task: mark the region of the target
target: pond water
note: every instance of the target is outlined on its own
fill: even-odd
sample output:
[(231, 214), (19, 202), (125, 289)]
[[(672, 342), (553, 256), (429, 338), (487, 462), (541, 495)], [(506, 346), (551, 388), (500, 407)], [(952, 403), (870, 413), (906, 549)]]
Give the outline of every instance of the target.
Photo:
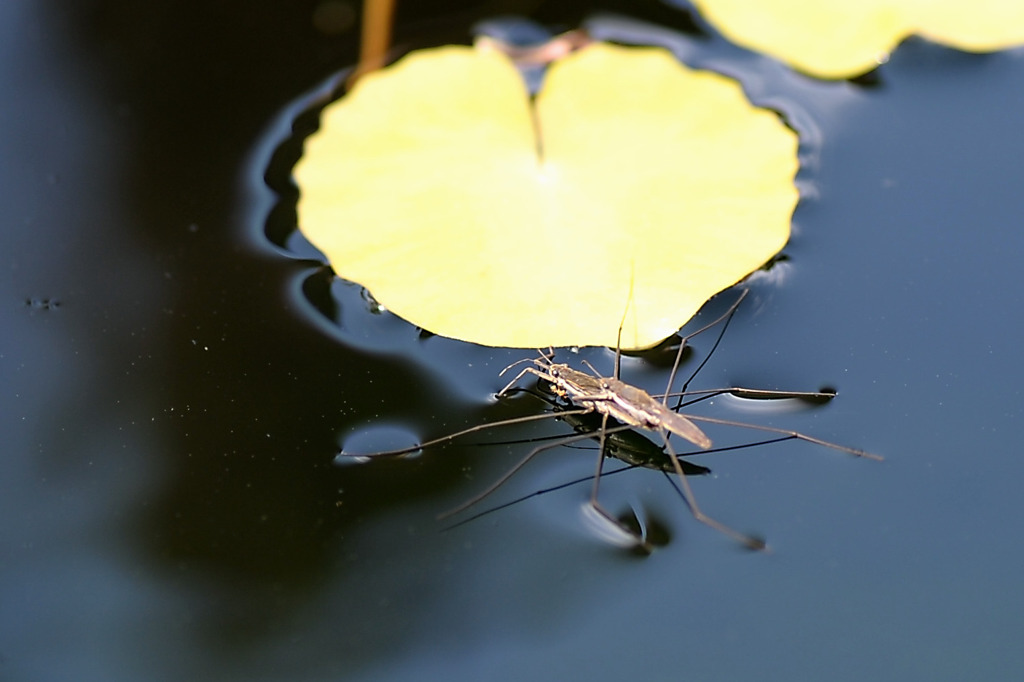
[[(712, 474), (691, 479), (704, 510), (740, 530), (765, 535), (773, 552), (752, 553), (696, 522), (662, 476), (642, 469), (606, 478), (601, 497), (614, 513), (636, 513), (662, 536), (652, 555), (640, 557), (601, 539), (584, 513), (587, 484), (539, 496), (451, 530), (435, 518), (499, 476), (528, 446), (477, 444), (567, 431), (565, 424), (503, 432), (406, 460), (337, 467), (334, 456), (349, 438), (373, 444), (428, 436), (538, 410), (528, 399), (494, 402), (500, 370), (525, 352), (480, 348), (424, 334), (375, 307), (356, 287), (338, 282), (289, 230), (288, 155), (298, 149), (291, 128), (310, 129), (310, 103), (354, 57), (355, 29), (314, 19), (327, 3), (40, 1), (0, 5), (0, 140), (5, 203), (0, 286), (0, 680), (348, 680), (576, 678), (918, 680), (1013, 679), (1024, 667), (1024, 591), (1020, 588), (1024, 461), (1017, 453), (1024, 323), (1013, 302), (1024, 285), (1021, 176), (1024, 51), (972, 56), (911, 39), (871, 79), (839, 83), (814, 82), (699, 31), (685, 11), (652, 2), (604, 4), (648, 24), (598, 17), (586, 2), (509, 4), (548, 25), (576, 26), (587, 16), (599, 36), (667, 45), (689, 64), (735, 75), (755, 101), (783, 112), (803, 137), (800, 204), (785, 261), (757, 281), (697, 383), (800, 389), (837, 388), (838, 398), (813, 409), (764, 413), (721, 399), (705, 413), (799, 430), (885, 455), (881, 464), (794, 442), (702, 457)], [(465, 40), (471, 24), (496, 12), (482, 3), (430, 1), (399, 14), (398, 41), (409, 46)], [(501, 490), (497, 503), (591, 473), (593, 452), (565, 448), (546, 453)], [(626, 358), (625, 376), (654, 389), (666, 371), (648, 358)], [(688, 369), (705, 357), (712, 340), (698, 338)], [(612, 354), (591, 348), (582, 355), (606, 369)], [(749, 435), (713, 428), (722, 443)]]

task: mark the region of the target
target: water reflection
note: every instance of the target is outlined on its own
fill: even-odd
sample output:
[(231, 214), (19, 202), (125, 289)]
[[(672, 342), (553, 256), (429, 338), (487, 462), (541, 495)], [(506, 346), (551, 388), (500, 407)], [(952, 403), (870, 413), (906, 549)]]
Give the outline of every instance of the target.
[[(687, 519), (677, 494), (653, 471), (608, 476), (603, 490), (615, 515), (638, 516), (652, 539), (659, 524), (673, 541), (640, 563), (581, 533), (579, 510), (588, 486), (560, 490), (443, 533), (433, 517), (503, 471), (516, 446), (446, 450), (445, 456), (339, 471), (331, 462), (348, 427), (388, 418), (419, 433), (504, 416), (486, 397), (510, 356), (464, 354), (444, 340), (388, 332), (384, 352), (344, 339), (371, 317), (357, 291), (333, 292), (345, 332), (328, 333), (302, 305), (302, 283), (319, 274), (310, 252), (291, 262), (250, 240), (276, 198), (252, 193), (252, 147), (287, 102), (352, 58), (352, 41), (309, 33), (314, 2), (128, 4), (105, 2), (2, 4), (3, 172), (8, 222), (0, 237), (6, 298), (0, 342), (2, 473), (0, 677), (15, 679), (336, 679), (625, 678), (640, 668), (665, 678), (736, 679), (993, 678), (1020, 668), (1019, 547), (1006, 536), (1020, 510), (1020, 458), (1015, 456), (1020, 323), (1005, 295), (1020, 290), (1018, 200), (1020, 53), (970, 59), (917, 41), (885, 66), (885, 88), (815, 83), (758, 67), (750, 89), (805, 103), (800, 131), (818, 131), (803, 153), (819, 162), (803, 180), (820, 183), (819, 200), (801, 205), (790, 272), (778, 293), (733, 329), (706, 381), (719, 385), (837, 385), (841, 397), (828, 408), (786, 414), (787, 423), (846, 442), (885, 446), (892, 459), (879, 466), (780, 445), (715, 457), (711, 475), (694, 478), (697, 497), (731, 524), (764, 532), (778, 549), (773, 557), (751, 557)], [(559, 450), (507, 490), (509, 498), (590, 475), (592, 454)], [(736, 71), (751, 65), (712, 38), (691, 48)], [(537, 11), (547, 23), (577, 23), (583, 10), (566, 3)], [(608, 352), (595, 350), (587, 359), (607, 368)], [(442, 6), (421, 2), (425, 18)]]

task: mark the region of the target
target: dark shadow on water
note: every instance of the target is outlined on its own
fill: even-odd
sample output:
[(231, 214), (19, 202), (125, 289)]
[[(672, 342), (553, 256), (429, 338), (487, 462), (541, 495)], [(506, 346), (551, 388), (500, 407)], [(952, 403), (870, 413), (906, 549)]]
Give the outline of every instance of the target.
[[(150, 380), (136, 387), (159, 410), (147, 432), (159, 441), (159, 458), (148, 465), (162, 474), (157, 489), (130, 523), (141, 550), (155, 569), (186, 583), (213, 579), (241, 590), (222, 594), (224, 611), (211, 617), (211, 629), (230, 639), (246, 640), (252, 614), (263, 612), (263, 623), (293, 602), (267, 592), (262, 604), (236, 598), (254, 586), (310, 594), (338, 569), (334, 558), (350, 527), (375, 514), (441, 494), (459, 483), (464, 455), (342, 470), (332, 465), (341, 434), (351, 425), (377, 420), (383, 405), (399, 405), (417, 430), (435, 429), (448, 420), (480, 419), (481, 406), (455, 405), (423, 415), (423, 406), (439, 406), (427, 371), (388, 355), (343, 348), (291, 296), (294, 281), (319, 313), (333, 320), (343, 319), (328, 269), (314, 264), (315, 250), (297, 250), (293, 232), (296, 192), (288, 171), (301, 154), (301, 138), (315, 128), (315, 110), (294, 120), (294, 138), (280, 145), (269, 167), (256, 170), (278, 197), (265, 221), (269, 243), (298, 257), (284, 259), (253, 240), (252, 225), (238, 226), (239, 178), (255, 171), (243, 167), (268, 120), (309, 87), (355, 61), (355, 32), (324, 36), (311, 28), (310, 17), (318, 3), (187, 2), (150, 4), (97, 0), (59, 5), (66, 14), (66, 40), (103, 74), (106, 97), (118, 105), (132, 133), (120, 171), (127, 230), (168, 283), (145, 320), (154, 353)], [(403, 5), (395, 39), (404, 46), (466, 40), (471, 23), (499, 12), (532, 11), (539, 21), (572, 26), (595, 9), (587, 3), (494, 2), (422, 2)], [(685, 30), (694, 29), (686, 14), (657, 3), (610, 2), (606, 9), (638, 12)], [(98, 335), (98, 377), (118, 377), (124, 346)], [(124, 387), (101, 382), (91, 387), (98, 407)], [(99, 407), (87, 419), (110, 419)], [(419, 335), (420, 344), (434, 344), (430, 335)]]

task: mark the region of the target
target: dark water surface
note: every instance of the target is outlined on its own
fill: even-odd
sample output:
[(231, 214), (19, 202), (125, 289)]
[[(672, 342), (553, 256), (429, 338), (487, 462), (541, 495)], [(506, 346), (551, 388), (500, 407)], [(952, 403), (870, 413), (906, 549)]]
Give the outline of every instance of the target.
[[(705, 413), (789, 427), (887, 455), (881, 465), (796, 442), (701, 458), (714, 474), (692, 479), (704, 509), (730, 525), (766, 536), (774, 552), (754, 555), (696, 522), (658, 473), (637, 471), (608, 478), (602, 496), (616, 514), (633, 508), (667, 533), (667, 544), (642, 559), (598, 539), (582, 514), (586, 485), (542, 496), (445, 533), (434, 516), (478, 491), (520, 455), (524, 446), (453, 447), (412, 460), (337, 467), (333, 457), (347, 437), (423, 437), (538, 409), (524, 399), (495, 404), (499, 368), (522, 356), (427, 336), (370, 306), (354, 286), (332, 283), (322, 264), (287, 238), (290, 205), (285, 159), (292, 125), (327, 78), (354, 60), (354, 30), (315, 28), (315, 2), (25, 2), (0, 3), (0, 171), (4, 200), (0, 259), (0, 680), (290, 680), (751, 679), (910, 680), (1015, 679), (1024, 667), (1021, 458), (1022, 214), (1024, 52), (971, 56), (912, 39), (872, 78), (856, 83), (817, 83), (693, 30), (688, 15), (663, 5), (633, 2), (634, 14), (661, 29), (599, 20), (594, 29), (614, 37), (668, 43), (686, 62), (736, 75), (757, 102), (782, 110), (803, 136), (802, 200), (786, 260), (755, 285), (699, 384), (839, 390), (839, 398), (818, 409), (764, 413), (721, 399)], [(402, 11), (398, 40), (423, 45), (465, 39), (474, 20), (511, 9), (571, 27), (598, 8), (579, 3), (484, 4), (431, 1)], [(503, 500), (590, 473), (592, 453), (561, 448), (536, 462), (502, 491)], [(630, 358), (626, 376), (653, 389), (664, 380), (664, 370)], [(610, 354), (594, 349), (585, 356), (607, 368)], [(523, 276), (545, 272), (542, 253)], [(723, 442), (747, 435), (711, 430)], [(700, 340), (689, 368), (708, 351)]]

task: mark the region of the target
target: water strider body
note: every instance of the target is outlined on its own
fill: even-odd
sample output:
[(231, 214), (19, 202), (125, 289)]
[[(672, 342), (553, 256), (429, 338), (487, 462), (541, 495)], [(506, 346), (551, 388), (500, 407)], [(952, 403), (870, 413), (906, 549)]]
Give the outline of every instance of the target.
[(665, 429), (704, 449), (712, 447), (712, 442), (703, 431), (685, 416), (675, 412), (643, 390), (613, 377), (604, 377), (585, 373), (574, 369), (568, 365), (552, 363), (547, 356), (533, 360), (534, 366), (524, 368), (498, 395), (502, 395), (528, 373), (548, 381), (557, 395), (582, 408), (588, 408), (633, 427), (651, 430)]
[[(505, 367), (502, 374), (521, 362), (530, 362), (497, 395), (501, 397), (507, 394), (528, 374), (547, 382), (555, 394), (568, 403), (564, 410), (479, 425), (410, 447), (364, 455), (371, 458), (406, 454), (450, 441), (461, 436), (500, 426), (555, 417), (579, 416), (594, 413), (601, 415), (601, 424), (597, 435), (599, 446), (589, 505), (603, 518), (633, 539), (638, 546), (650, 551), (648, 541), (605, 510), (597, 498), (605, 457), (617, 455), (605, 445), (610, 431), (640, 429), (657, 433), (664, 444), (667, 462), (652, 467), (653, 460), (638, 465), (676, 473), (680, 486), (680, 490), (695, 519), (733, 538), (752, 549), (765, 550), (764, 540), (737, 531), (706, 515), (700, 508), (691, 490), (683, 464), (672, 445), (670, 435), (676, 435), (705, 450), (711, 449), (712, 441), (693, 421), (736, 426), (779, 434), (787, 438), (798, 439), (861, 457), (880, 460), (879, 456), (794, 431), (703, 416), (680, 414), (667, 406), (668, 392), (659, 400), (645, 391), (618, 378), (620, 353), (617, 347), (614, 375), (606, 378), (587, 365), (592, 373), (583, 372), (563, 363), (554, 363), (549, 353)], [(440, 517), (447, 517), (469, 508), (496, 490), (540, 452), (553, 447), (595, 437), (592, 431), (536, 447), (485, 490)], [(730, 393), (748, 396), (829, 399), (835, 394), (820, 393), (765, 391), (754, 389), (732, 388), (697, 392), (703, 395)], [(723, 316), (683, 338), (667, 385), (671, 388), (687, 340), (724, 320), (726, 325), (745, 295), (745, 290)], [(609, 428), (608, 418), (620, 423)]]

